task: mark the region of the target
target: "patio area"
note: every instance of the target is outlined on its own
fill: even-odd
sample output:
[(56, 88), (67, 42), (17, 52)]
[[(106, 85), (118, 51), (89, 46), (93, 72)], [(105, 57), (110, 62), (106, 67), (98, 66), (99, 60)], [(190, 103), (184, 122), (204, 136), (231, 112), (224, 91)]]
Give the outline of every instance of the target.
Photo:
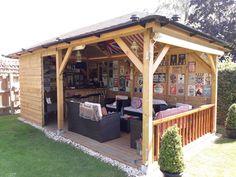
[[(121, 133), (121, 137), (107, 142), (101, 143), (92, 139), (70, 131), (69, 132), (67, 127), (68, 127), (67, 123), (65, 123), (65, 129), (64, 127), (62, 136), (75, 142), (94, 151), (99, 153), (114, 160), (116, 160), (122, 163), (132, 167), (135, 168), (140, 168), (142, 161), (142, 159), (140, 155), (138, 155), (136, 149), (130, 148), (130, 134), (126, 133)], [(55, 124), (51, 124), (46, 126), (45, 127), (45, 128), (52, 132), (57, 133), (57, 125)]]

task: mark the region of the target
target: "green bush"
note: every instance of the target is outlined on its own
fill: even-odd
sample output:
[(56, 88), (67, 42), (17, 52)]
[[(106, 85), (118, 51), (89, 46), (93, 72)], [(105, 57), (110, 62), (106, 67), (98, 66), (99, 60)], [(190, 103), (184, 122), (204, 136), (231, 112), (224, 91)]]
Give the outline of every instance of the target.
[(219, 62), (218, 69), (219, 69), (218, 76), (218, 98), (217, 105), (218, 103), (217, 112), (217, 123), (223, 125), (224, 125), (226, 118), (227, 113), (230, 106), (232, 104), (236, 102), (236, 63), (233, 62), (229, 59), (223, 62)]
[(228, 111), (228, 112), (225, 124), (226, 128), (231, 129), (236, 129), (236, 105), (235, 103), (231, 105)]
[(161, 171), (167, 172), (170, 173), (182, 173), (184, 169), (184, 165), (183, 154), (181, 137), (179, 134), (179, 130), (177, 126), (175, 125), (173, 126), (168, 128), (162, 137), (160, 145), (159, 162), (160, 167)]

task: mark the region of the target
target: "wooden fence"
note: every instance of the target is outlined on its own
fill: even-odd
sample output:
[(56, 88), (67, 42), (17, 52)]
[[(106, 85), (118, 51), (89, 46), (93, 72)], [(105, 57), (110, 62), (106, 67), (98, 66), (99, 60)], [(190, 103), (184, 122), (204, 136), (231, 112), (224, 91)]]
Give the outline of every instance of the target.
[(159, 151), (160, 143), (160, 139), (167, 128), (176, 124), (179, 128), (180, 133), (182, 137), (182, 145), (184, 146), (204, 135), (209, 132), (213, 132), (214, 118), (213, 117), (215, 107), (214, 104), (208, 104), (210, 105), (205, 105), (195, 109), (182, 113), (162, 119), (155, 120), (153, 121), (154, 143), (154, 160), (158, 160)]

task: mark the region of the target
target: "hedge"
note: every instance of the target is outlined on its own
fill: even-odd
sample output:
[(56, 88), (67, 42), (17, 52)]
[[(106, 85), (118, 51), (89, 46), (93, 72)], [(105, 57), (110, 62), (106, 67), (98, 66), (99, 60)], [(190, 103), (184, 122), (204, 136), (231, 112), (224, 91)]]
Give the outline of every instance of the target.
[(218, 99), (217, 118), (217, 123), (223, 125), (224, 125), (227, 115), (228, 110), (230, 106), (234, 103), (236, 103), (236, 63), (232, 62), (229, 58), (228, 60), (221, 62), (219, 62), (218, 73)]

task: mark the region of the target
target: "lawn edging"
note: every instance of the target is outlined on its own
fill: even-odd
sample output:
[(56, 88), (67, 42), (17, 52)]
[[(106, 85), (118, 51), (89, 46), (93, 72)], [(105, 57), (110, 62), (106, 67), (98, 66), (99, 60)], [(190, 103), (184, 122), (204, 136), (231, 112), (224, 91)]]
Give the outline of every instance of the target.
[(71, 140), (51, 131), (25, 119), (20, 117), (17, 118), (17, 119), (22, 122), (31, 126), (43, 132), (48, 138), (58, 142), (61, 142), (72, 146), (75, 148), (80, 150), (86, 154), (87, 154), (96, 158), (97, 159), (101, 160), (101, 161), (111, 165), (114, 166), (118, 167), (121, 170), (127, 173), (129, 177), (130, 176), (135, 176), (139, 177), (144, 176), (144, 173), (142, 171), (124, 164), (116, 160), (114, 160), (99, 153), (94, 151)]

